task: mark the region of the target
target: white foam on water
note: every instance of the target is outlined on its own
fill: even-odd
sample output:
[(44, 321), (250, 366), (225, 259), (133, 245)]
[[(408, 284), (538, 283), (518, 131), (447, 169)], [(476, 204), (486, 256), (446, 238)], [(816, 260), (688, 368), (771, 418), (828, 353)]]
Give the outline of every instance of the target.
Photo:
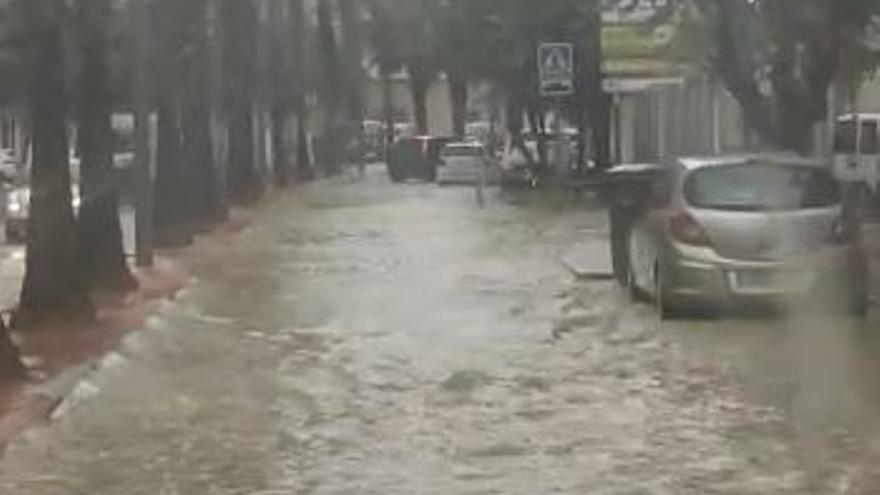
[(147, 330), (154, 331), (158, 331), (168, 329), (169, 327), (165, 320), (160, 317), (156, 316), (151, 316), (146, 320), (145, 327)]
[(125, 337), (122, 342), (121, 349), (126, 353), (131, 355), (136, 354), (138, 350), (143, 350), (145, 343), (144, 339), (141, 333), (132, 333)]
[(111, 352), (104, 357), (101, 361), (100, 365), (101, 369), (105, 369), (107, 370), (115, 368), (127, 363), (128, 361), (123, 355), (117, 352)]
[(161, 299), (158, 303), (157, 311), (164, 313), (177, 308), (178, 306), (177, 302), (171, 299)]
[(41, 368), (45, 364), (45, 360), (40, 356), (26, 355), (21, 356), (21, 361), (24, 366), (29, 369)]
[(60, 404), (51, 415), (51, 419), (54, 421), (68, 414), (79, 405), (95, 396), (100, 392), (100, 388), (93, 383), (87, 380), (82, 380), (73, 390)]

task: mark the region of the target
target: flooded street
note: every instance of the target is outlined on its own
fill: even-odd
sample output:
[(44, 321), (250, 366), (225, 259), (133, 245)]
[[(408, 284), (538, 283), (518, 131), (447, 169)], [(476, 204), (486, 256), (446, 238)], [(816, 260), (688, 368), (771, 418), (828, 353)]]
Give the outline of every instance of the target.
[(21, 495), (544, 494), (854, 494), (880, 493), (880, 327), (823, 317), (801, 307), (789, 318), (713, 319), (661, 322), (648, 305), (632, 305), (611, 281), (575, 282), (559, 261), (560, 253), (583, 242), (605, 249), (605, 214), (567, 201), (505, 200), (492, 193), (485, 209), (476, 208), (473, 190), (416, 184), (393, 185), (376, 169), (364, 183), (342, 179), (310, 185), (270, 204), (247, 231), (219, 242), (199, 244), (187, 257), (195, 280), (176, 300), (163, 303), (155, 316), (78, 389), (50, 426), (29, 432), (9, 449), (0, 465), (0, 493)]

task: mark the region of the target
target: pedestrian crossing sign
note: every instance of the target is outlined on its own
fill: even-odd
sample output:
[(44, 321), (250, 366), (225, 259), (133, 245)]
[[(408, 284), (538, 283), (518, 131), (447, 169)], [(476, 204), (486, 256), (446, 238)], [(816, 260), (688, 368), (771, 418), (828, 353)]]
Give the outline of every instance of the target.
[(538, 65), (540, 92), (541, 96), (547, 97), (560, 96), (568, 96), (574, 94), (574, 66), (573, 45), (569, 43), (543, 43), (538, 46)]

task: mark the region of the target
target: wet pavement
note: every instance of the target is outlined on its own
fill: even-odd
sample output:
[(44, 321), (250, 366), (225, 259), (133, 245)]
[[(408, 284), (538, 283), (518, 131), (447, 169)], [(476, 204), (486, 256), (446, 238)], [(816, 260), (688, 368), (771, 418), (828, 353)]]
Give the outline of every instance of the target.
[(251, 228), (226, 242), (200, 245), (185, 255), (198, 279), (174, 300), (169, 302), (63, 404), (53, 425), (29, 432), (13, 445), (0, 465), (0, 493), (31, 495), (106, 494), (146, 495), (419, 494), (868, 494), (880, 492), (880, 364), (880, 327), (819, 315), (805, 306), (786, 318), (712, 319), (660, 322), (649, 306), (633, 305), (608, 281), (575, 282), (558, 259), (575, 245), (604, 247), (606, 230), (603, 214), (559, 198), (548, 202), (526, 197), (502, 199), (491, 194), (486, 209), (477, 209), (473, 190), (416, 184), (392, 185), (376, 172), (364, 183), (342, 180), (314, 184), (270, 204)]

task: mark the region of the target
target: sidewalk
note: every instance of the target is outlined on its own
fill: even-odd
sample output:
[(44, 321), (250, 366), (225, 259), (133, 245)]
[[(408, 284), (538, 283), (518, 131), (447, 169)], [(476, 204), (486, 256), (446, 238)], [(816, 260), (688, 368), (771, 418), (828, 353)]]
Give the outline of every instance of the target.
[[(135, 272), (140, 282), (139, 291), (120, 297), (97, 296), (93, 298), (97, 311), (98, 321), (94, 326), (86, 328), (40, 328), (11, 334), (30, 376), (30, 380), (0, 375), (0, 455), (8, 442), (29, 427), (46, 422), (86, 376), (101, 368), (107, 356), (120, 346), (126, 336), (143, 328), (148, 317), (153, 313), (161, 300), (176, 293), (186, 285), (189, 276), (185, 268), (186, 249), (168, 256), (157, 256), (154, 268)], [(21, 282), (24, 272), (24, 247), (3, 245), (0, 251), (0, 310), (11, 309), (17, 304)], [(218, 236), (233, 235), (249, 223), (247, 217), (237, 213), (226, 225), (218, 227), (215, 232), (199, 238), (196, 243), (217, 241)], [(133, 243), (133, 222), (123, 222), (124, 240), (128, 253)]]

